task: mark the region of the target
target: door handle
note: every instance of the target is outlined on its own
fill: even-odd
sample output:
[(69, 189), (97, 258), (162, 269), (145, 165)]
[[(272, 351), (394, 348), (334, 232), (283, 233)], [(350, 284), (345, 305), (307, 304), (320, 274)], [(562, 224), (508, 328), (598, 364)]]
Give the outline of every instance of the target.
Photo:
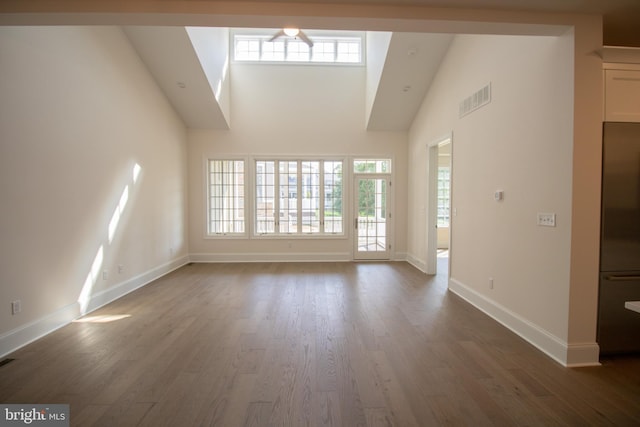
[(356, 231), (358, 228), (358, 218), (355, 218), (354, 220), (354, 224)]
[(629, 281), (640, 280), (640, 275), (610, 275), (605, 277), (606, 280), (611, 281)]

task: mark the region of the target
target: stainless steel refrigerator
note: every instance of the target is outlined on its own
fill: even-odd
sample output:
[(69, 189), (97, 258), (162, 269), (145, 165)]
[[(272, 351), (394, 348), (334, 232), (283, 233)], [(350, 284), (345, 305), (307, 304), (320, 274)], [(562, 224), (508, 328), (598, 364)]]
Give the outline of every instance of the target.
[(603, 164), (600, 271), (598, 314), (598, 335), (597, 340), (602, 354), (640, 352), (640, 314), (625, 308), (625, 301), (640, 301), (640, 123), (622, 123), (606, 122), (603, 129)]

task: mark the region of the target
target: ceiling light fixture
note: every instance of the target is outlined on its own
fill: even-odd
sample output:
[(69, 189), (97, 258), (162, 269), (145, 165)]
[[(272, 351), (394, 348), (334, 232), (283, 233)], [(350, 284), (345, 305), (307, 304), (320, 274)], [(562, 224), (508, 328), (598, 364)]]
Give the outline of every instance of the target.
[(288, 27), (290, 28), (284, 28), (278, 31), (274, 36), (269, 39), (269, 42), (273, 42), (275, 40), (279, 37), (284, 36), (293, 37), (297, 39), (299, 38), (311, 48), (313, 47), (313, 42), (307, 37), (305, 33), (298, 28)]

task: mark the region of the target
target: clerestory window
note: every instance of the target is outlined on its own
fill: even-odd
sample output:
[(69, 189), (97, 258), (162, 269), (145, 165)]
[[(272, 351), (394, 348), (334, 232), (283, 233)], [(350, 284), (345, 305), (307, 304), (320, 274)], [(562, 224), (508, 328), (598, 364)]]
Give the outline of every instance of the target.
[(351, 36), (336, 36), (316, 35), (308, 34), (314, 45), (310, 46), (302, 40), (295, 37), (283, 36), (271, 41), (273, 34), (245, 34), (238, 32), (233, 35), (233, 45), (234, 59), (238, 61), (308, 63), (363, 64), (363, 37), (359, 34)]

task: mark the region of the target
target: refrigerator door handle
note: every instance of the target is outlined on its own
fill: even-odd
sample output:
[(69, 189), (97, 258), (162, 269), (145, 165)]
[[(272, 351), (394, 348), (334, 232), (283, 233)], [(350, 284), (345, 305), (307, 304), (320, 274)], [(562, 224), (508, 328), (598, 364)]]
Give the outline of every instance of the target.
[(640, 275), (610, 275), (605, 277), (606, 280), (611, 281), (629, 281), (640, 280)]

